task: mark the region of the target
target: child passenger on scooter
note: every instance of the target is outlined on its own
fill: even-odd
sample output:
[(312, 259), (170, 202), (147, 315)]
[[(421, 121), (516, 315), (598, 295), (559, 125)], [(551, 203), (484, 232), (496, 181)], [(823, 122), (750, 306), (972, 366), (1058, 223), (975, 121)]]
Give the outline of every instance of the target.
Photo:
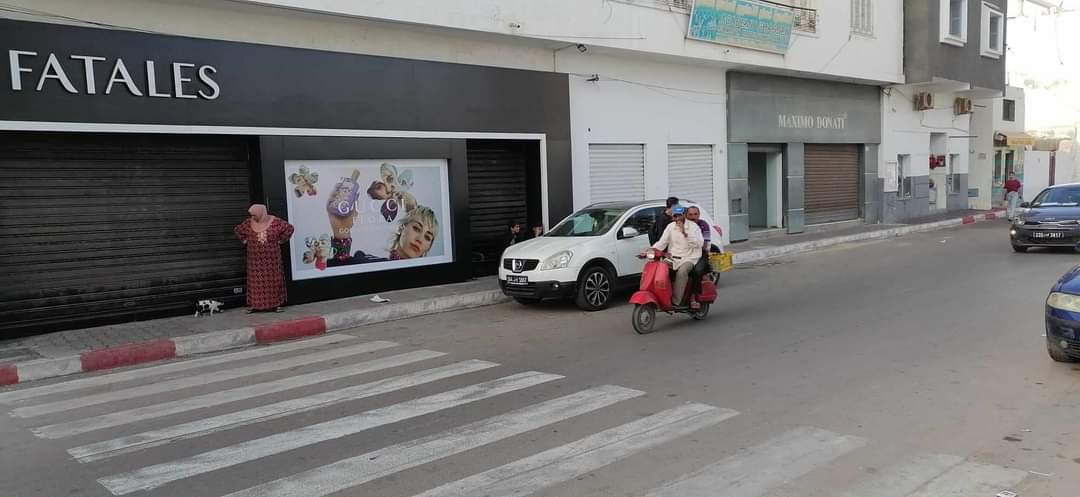
[[(672, 266), (675, 276), (672, 290), (674, 307), (686, 307), (685, 298), (691, 272), (702, 255), (704, 240), (701, 230), (695, 222), (687, 222), (686, 215), (686, 208), (682, 206), (676, 206), (671, 209), (674, 221), (666, 227), (661, 237), (651, 248), (667, 252), (673, 261)], [(701, 307), (697, 302), (690, 302), (690, 308)]]

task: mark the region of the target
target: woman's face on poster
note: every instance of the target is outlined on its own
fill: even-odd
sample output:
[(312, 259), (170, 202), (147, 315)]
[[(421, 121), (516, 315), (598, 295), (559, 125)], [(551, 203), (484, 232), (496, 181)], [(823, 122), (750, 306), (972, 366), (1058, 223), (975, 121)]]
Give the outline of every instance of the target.
[(431, 248), (436, 235), (432, 228), (419, 221), (411, 221), (403, 228), (400, 241), (400, 252), (399, 256), (403, 258), (416, 258), (423, 257)]

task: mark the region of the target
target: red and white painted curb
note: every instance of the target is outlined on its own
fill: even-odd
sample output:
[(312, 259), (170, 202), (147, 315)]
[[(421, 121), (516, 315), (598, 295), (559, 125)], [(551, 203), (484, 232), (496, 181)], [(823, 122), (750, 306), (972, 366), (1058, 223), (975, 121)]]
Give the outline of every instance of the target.
[[(444, 312), (486, 306), (510, 300), (498, 290), (491, 290), (446, 296), (423, 300), (302, 318), (260, 326), (211, 332), (183, 337), (134, 343), (88, 351), (69, 357), (49, 358), (9, 364), (0, 363), (0, 386), (17, 384), (31, 381), (102, 370), (188, 356), (320, 335), (366, 325)], [(734, 255), (734, 263), (741, 264), (805, 252), (828, 246), (863, 240), (886, 238), (997, 219), (1003, 216), (1003, 209), (994, 212), (920, 225), (911, 225), (746, 252), (739, 252)]]

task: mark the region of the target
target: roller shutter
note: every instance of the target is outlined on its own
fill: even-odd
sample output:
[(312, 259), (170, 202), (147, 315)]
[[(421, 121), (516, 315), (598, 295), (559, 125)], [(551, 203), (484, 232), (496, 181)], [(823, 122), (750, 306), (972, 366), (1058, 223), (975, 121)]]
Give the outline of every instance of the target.
[(475, 274), (493, 274), (497, 269), (497, 263), (505, 244), (508, 229), (507, 223), (512, 220), (522, 223), (524, 229), (528, 230), (528, 197), (527, 156), (522, 146), (516, 142), (482, 141), (469, 141), (467, 150), (469, 189), (470, 236)]
[(714, 190), (713, 177), (713, 149), (711, 145), (669, 145), (668, 150), (669, 178), (669, 191), (671, 195), (690, 200), (700, 205), (711, 215), (716, 216), (713, 207)]
[(805, 149), (805, 224), (815, 224), (855, 219), (860, 216), (859, 193), (859, 154), (857, 145), (820, 145), (806, 144)]
[(208, 298), (240, 301), (246, 272), (242, 247), (233, 234), (233, 226), (244, 219), (250, 198), (249, 150), (246, 138), (185, 136), (0, 133), (0, 170), (6, 180), (0, 184), (0, 323), (1, 336), (192, 312), (196, 300)]
[(613, 201), (639, 201), (645, 199), (644, 175), (644, 144), (589, 144), (590, 203)]

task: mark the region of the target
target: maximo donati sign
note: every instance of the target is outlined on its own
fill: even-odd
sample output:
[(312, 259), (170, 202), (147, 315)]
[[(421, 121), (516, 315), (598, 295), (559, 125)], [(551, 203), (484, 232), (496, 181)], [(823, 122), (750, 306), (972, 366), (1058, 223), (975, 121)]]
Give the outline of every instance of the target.
[(778, 114), (778, 125), (780, 128), (799, 129), (835, 129), (842, 130), (846, 128), (847, 115), (824, 116), (817, 115)]
[(787, 52), (794, 22), (794, 13), (792, 8), (785, 6), (757, 0), (696, 0), (691, 11), (687, 37), (691, 39), (729, 45), (782, 54)]

